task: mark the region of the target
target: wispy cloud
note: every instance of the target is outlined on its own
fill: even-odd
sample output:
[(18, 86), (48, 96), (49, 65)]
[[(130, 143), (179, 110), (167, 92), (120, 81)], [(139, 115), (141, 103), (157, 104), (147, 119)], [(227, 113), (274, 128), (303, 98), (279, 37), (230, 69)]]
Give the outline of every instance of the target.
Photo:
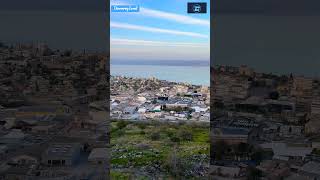
[(209, 43), (196, 43), (174, 42), (176, 43), (162, 41), (144, 40), (135, 39), (115, 38), (111, 38), (111, 59), (123, 59), (130, 60), (128, 59), (137, 60), (137, 59), (144, 60), (183, 60), (204, 60), (209, 61), (210, 53), (210, 47)]
[(162, 33), (176, 35), (189, 36), (194, 37), (205, 38), (209, 38), (207, 37), (209, 36), (198, 33), (182, 31), (167, 29), (150, 27), (148, 26), (143, 26), (130, 24), (124, 23), (114, 22), (110, 22), (110, 26), (113, 28), (119, 28), (123, 29), (136, 30), (148, 32), (158, 33)]
[(146, 16), (162, 19), (173, 21), (184, 24), (199, 25), (210, 27), (210, 21), (208, 20), (206, 20), (195, 18), (188, 16), (172, 13), (161, 11), (145, 8), (141, 8), (141, 10), (140, 14)]
[(111, 53), (111, 59), (116, 60), (114, 59), (131, 60), (185, 60), (196, 60), (209, 61), (210, 57), (210, 49), (208, 48), (200, 48), (186, 47), (182, 48), (168, 47), (163, 46), (163, 47), (150, 46), (143, 48), (138, 47), (138, 48), (133, 47), (129, 46), (111, 46), (110, 55)]
[(111, 45), (117, 45), (136, 46), (164, 46), (169, 47), (167, 46), (174, 47), (184, 47), (203, 48), (208, 48), (210, 44), (206, 43), (191, 43), (173, 42), (156, 41), (142, 40), (125, 39), (119, 38), (111, 38)]

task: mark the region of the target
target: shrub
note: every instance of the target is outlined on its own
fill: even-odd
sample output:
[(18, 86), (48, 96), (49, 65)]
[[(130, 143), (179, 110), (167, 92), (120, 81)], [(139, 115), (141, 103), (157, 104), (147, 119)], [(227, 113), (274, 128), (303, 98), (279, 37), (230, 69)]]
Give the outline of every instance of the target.
[(145, 129), (146, 128), (146, 124), (142, 123), (139, 123), (138, 126), (140, 129)]
[(160, 133), (158, 132), (153, 132), (150, 137), (153, 141), (155, 141), (160, 139)]
[(126, 127), (129, 123), (125, 121), (121, 120), (123, 121), (119, 121), (117, 124), (117, 127), (120, 129), (122, 129)]
[(179, 136), (182, 140), (187, 141), (192, 141), (193, 139), (193, 135), (191, 131), (186, 129), (183, 129), (179, 131)]
[(179, 143), (180, 142), (180, 138), (175, 136), (171, 136), (173, 137), (170, 137), (170, 140), (173, 142)]

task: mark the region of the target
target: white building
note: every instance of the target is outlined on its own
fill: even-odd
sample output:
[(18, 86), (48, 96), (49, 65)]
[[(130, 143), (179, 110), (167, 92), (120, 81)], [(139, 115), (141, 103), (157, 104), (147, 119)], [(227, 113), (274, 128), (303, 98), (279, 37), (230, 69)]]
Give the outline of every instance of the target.
[(304, 160), (306, 156), (312, 152), (312, 147), (298, 146), (299, 145), (293, 146), (283, 142), (271, 142), (273, 143), (268, 143), (260, 144), (261, 147), (265, 149), (272, 149), (272, 150), (274, 154), (273, 159), (288, 161), (292, 159), (297, 160)]
[(54, 143), (53, 145), (52, 143), (42, 155), (42, 159), (41, 160), (43, 164), (50, 166), (70, 166), (76, 163), (80, 155), (80, 144), (78, 143)]
[(320, 97), (313, 97), (311, 105), (311, 115), (320, 115)]

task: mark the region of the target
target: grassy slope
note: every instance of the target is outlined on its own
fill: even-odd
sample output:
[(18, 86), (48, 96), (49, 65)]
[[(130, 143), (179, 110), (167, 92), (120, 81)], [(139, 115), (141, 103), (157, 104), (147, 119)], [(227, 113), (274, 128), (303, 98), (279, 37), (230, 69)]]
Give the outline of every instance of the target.
[[(111, 143), (113, 147), (112, 150), (112, 158), (111, 162), (113, 166), (117, 167), (115, 171), (111, 171), (112, 179), (129, 179), (130, 175), (130, 169), (139, 169), (144, 167), (158, 165), (157, 167), (162, 170), (161, 175), (164, 176), (168, 176), (172, 175), (172, 157), (175, 151), (176, 159), (187, 159), (195, 155), (205, 154), (209, 157), (209, 126), (190, 124), (172, 124), (153, 122), (147, 124), (135, 123), (131, 122), (121, 123), (117, 122), (112, 122)], [(187, 132), (187, 137), (189, 137), (191, 133), (192, 138), (185, 138)], [(143, 173), (139, 176), (143, 179)], [(183, 163), (187, 164), (190, 162), (185, 162)]]

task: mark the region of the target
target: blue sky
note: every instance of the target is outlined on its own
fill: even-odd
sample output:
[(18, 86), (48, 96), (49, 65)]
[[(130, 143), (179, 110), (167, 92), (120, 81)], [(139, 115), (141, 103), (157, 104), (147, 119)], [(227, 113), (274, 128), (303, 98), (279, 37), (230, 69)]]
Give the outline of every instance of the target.
[[(210, 14), (187, 14), (187, 2), (191, 2), (184, 0), (111, 0), (110, 5), (140, 5), (140, 12), (127, 12), (123, 13), (115, 12), (111, 12), (111, 20), (110, 24), (111, 28), (111, 59), (114, 60), (120, 59), (125, 60), (196, 60), (209, 61), (210, 53)], [(209, 0), (203, 0), (200, 2), (207, 2), (207, 6), (210, 7)]]

